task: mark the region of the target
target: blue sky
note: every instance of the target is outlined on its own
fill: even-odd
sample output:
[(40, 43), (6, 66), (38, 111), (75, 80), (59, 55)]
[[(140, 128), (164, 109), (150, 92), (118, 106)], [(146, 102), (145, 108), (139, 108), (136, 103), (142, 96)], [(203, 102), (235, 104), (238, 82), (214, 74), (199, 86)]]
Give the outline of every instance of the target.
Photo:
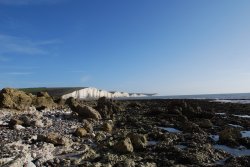
[(91, 86), (107, 90), (117, 90), (131, 92), (154, 92), (164, 95), (216, 93), (250, 92), (250, 0), (244, 0), (160, 0), (155, 1), (149, 0), (46, 0), (0, 0), (0, 87), (37, 87), (44, 86), (48, 87), (67, 86)]

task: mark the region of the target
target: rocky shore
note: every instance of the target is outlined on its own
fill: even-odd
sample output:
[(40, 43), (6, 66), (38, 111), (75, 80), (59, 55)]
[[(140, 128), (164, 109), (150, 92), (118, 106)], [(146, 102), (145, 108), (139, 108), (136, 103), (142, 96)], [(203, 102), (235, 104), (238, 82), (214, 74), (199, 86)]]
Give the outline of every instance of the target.
[(9, 167), (59, 167), (63, 166), (68, 167), (83, 167), (87, 166), (94, 167), (159, 167), (171, 166), (175, 167), (188, 166), (192, 167), (201, 166), (226, 166), (230, 167), (241, 166), (249, 166), (250, 162), (250, 104), (239, 104), (215, 102), (207, 100), (122, 100), (116, 101), (104, 98), (90, 101), (82, 101), (71, 98), (66, 100), (60, 99), (55, 99), (45, 92), (41, 92), (36, 95), (27, 94), (23, 92), (13, 89), (3, 89), (0, 93), (0, 166)]

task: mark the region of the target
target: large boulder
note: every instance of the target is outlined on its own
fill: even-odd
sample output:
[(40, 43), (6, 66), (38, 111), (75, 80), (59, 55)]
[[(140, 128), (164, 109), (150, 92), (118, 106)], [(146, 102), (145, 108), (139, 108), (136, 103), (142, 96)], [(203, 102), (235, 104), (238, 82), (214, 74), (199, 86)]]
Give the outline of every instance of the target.
[(146, 147), (148, 143), (147, 144), (147, 139), (146, 135), (140, 134), (136, 134), (132, 133), (127, 136), (130, 138), (134, 148), (139, 150), (142, 149), (146, 148)]
[(80, 117), (85, 118), (91, 118), (97, 120), (101, 119), (102, 118), (99, 112), (97, 111), (93, 108), (89, 106), (83, 105), (79, 105), (74, 109), (76, 110), (72, 110), (72, 111), (77, 113)]
[(29, 95), (22, 91), (20, 91), (16, 89), (9, 88), (5, 88), (1, 90), (0, 95), (0, 107), (3, 108), (8, 108), (12, 109), (23, 110), (27, 109), (31, 106), (32, 102), (32, 95)]
[(118, 112), (122, 110), (121, 109), (112, 99), (107, 99), (106, 97), (102, 97), (98, 99), (97, 107), (96, 108), (103, 118), (107, 119), (111, 119), (113, 118), (113, 114)]
[(68, 104), (72, 111), (78, 114), (78, 116), (79, 116), (84, 119), (91, 118), (97, 120), (98, 120), (102, 118), (99, 112), (93, 108), (89, 106), (80, 104), (78, 101), (72, 98), (70, 98), (66, 100), (66, 104)]
[(56, 105), (56, 104), (51, 96), (46, 92), (38, 92), (36, 97), (33, 98), (33, 104), (36, 108), (36, 109), (40, 110), (47, 109), (45, 108), (51, 109), (57, 106)]
[(134, 149), (131, 141), (130, 138), (125, 138), (125, 139), (118, 142), (114, 147), (117, 152), (122, 153), (129, 153), (133, 152)]
[(75, 132), (75, 135), (79, 137), (83, 137), (87, 135), (87, 133), (88, 133), (86, 129), (82, 128), (77, 128)]

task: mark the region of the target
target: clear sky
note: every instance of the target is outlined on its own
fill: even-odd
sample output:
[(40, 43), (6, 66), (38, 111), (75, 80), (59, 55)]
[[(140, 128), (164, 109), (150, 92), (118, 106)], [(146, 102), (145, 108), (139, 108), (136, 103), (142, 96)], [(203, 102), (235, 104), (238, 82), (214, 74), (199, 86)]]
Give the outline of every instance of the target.
[(91, 86), (107, 90), (117, 90), (131, 92), (158, 93), (162, 95), (217, 93), (250, 92), (250, 0), (244, 0), (105, 0), (0, 0), (0, 87), (34, 87)]

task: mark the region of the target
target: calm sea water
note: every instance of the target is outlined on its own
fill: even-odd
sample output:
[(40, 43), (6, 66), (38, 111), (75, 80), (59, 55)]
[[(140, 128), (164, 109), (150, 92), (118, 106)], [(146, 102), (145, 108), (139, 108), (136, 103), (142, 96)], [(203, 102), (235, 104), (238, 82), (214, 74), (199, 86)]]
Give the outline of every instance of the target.
[(250, 100), (250, 93), (236, 93), (232, 94), (211, 94), (195, 95), (190, 95), (174, 96), (161, 96), (162, 98), (167, 99), (214, 99), (231, 100)]
[(232, 94), (211, 94), (193, 95), (189, 95), (171, 96), (155, 96), (143, 97), (139, 97), (131, 98), (131, 97), (128, 99), (203, 99), (220, 100), (249, 100), (250, 102), (250, 93), (236, 93)]

